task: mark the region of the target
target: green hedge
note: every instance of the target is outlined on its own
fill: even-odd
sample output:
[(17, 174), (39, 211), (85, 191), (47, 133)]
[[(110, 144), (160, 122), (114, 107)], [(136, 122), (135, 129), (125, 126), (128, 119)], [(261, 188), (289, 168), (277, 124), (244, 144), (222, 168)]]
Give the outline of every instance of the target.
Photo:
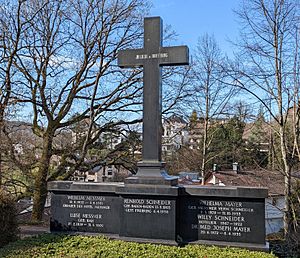
[(75, 236), (56, 235), (47, 234), (37, 237), (29, 238), (12, 243), (0, 250), (0, 257), (86, 257), (113, 257), (117, 258), (126, 257), (132, 257), (147, 258), (151, 257), (172, 258), (180, 257), (193, 258), (229, 257), (244, 258), (268, 258), (275, 257), (274, 255), (260, 252), (256, 252), (235, 248), (223, 248), (194, 245), (189, 245), (182, 248), (172, 246), (168, 246), (148, 244), (141, 244), (116, 240), (109, 240), (103, 237)]
[(15, 200), (7, 193), (0, 189), (0, 247), (2, 247), (8, 243), (17, 239), (19, 230), (18, 231), (17, 216), (17, 212), (15, 204)]

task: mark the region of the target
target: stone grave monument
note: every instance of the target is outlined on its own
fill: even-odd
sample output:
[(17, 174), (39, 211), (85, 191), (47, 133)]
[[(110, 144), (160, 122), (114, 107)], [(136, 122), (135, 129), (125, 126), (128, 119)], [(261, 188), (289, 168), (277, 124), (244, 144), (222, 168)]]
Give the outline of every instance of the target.
[(161, 141), (162, 137), (161, 114), (161, 67), (168, 65), (186, 65), (189, 61), (187, 46), (163, 47), (162, 42), (162, 20), (158, 17), (144, 18), (144, 46), (140, 49), (123, 50), (119, 52), (118, 63), (121, 68), (140, 67), (144, 68), (143, 81), (144, 85), (143, 110), (143, 144), (142, 161), (138, 163), (138, 170), (137, 174), (126, 179), (124, 183), (87, 183), (67, 181), (56, 181), (48, 183), (48, 188), (51, 193), (51, 215), (50, 228), (51, 232), (83, 232), (103, 234), (115, 238), (133, 241), (171, 244), (175, 245), (194, 244), (211, 244), (223, 246), (234, 246), (267, 251), (268, 247), (265, 238), (265, 199), (268, 194), (268, 190), (264, 188), (233, 187), (189, 186), (178, 185), (177, 177), (170, 177), (165, 170), (161, 157)]

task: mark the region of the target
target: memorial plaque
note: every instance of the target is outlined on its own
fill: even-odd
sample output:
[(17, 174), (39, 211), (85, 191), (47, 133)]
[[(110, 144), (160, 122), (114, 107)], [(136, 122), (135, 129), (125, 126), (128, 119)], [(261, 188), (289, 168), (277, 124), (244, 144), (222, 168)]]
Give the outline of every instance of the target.
[(95, 194), (91, 195), (84, 193), (73, 193), (65, 194), (67, 193), (60, 194), (56, 193), (52, 193), (51, 200), (52, 205), (51, 208), (51, 216), (50, 227), (51, 231), (69, 231), (86, 232), (107, 233), (118, 234), (120, 222), (119, 211), (120, 199), (118, 196), (100, 195)]
[(180, 212), (181, 221), (180, 228), (180, 235), (185, 241), (210, 240), (214, 241), (235, 242), (254, 243), (261, 244), (265, 242), (265, 208), (264, 199), (213, 198), (193, 197), (183, 197), (180, 202), (181, 207)]
[(140, 238), (156, 239), (175, 240), (176, 236), (176, 199), (168, 197), (146, 196), (124, 196), (122, 199), (123, 211), (121, 225), (120, 235), (125, 237)]

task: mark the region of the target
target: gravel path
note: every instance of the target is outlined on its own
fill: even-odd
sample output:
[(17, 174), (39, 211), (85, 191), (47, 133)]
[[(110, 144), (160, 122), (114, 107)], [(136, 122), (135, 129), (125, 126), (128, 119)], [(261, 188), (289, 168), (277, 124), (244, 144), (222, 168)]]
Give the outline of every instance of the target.
[(20, 237), (23, 238), (33, 236), (39, 235), (45, 233), (49, 233), (50, 231), (49, 226), (41, 225), (21, 225), (20, 227), (19, 225), (20, 231)]

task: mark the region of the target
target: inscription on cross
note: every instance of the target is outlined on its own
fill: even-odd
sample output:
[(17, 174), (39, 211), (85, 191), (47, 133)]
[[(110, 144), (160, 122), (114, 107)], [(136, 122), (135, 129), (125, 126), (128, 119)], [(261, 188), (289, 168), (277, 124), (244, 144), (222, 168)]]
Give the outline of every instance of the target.
[(185, 65), (189, 64), (188, 46), (162, 47), (162, 21), (160, 17), (150, 17), (144, 19), (144, 47), (141, 49), (131, 49), (123, 50), (118, 53), (118, 64), (120, 68), (137, 67), (144, 67), (143, 76), (143, 135), (142, 158), (142, 162), (138, 162), (138, 176), (153, 177), (161, 177), (162, 164), (161, 159), (161, 142), (162, 136), (161, 113), (162, 106), (161, 102), (161, 67), (166, 66)]

